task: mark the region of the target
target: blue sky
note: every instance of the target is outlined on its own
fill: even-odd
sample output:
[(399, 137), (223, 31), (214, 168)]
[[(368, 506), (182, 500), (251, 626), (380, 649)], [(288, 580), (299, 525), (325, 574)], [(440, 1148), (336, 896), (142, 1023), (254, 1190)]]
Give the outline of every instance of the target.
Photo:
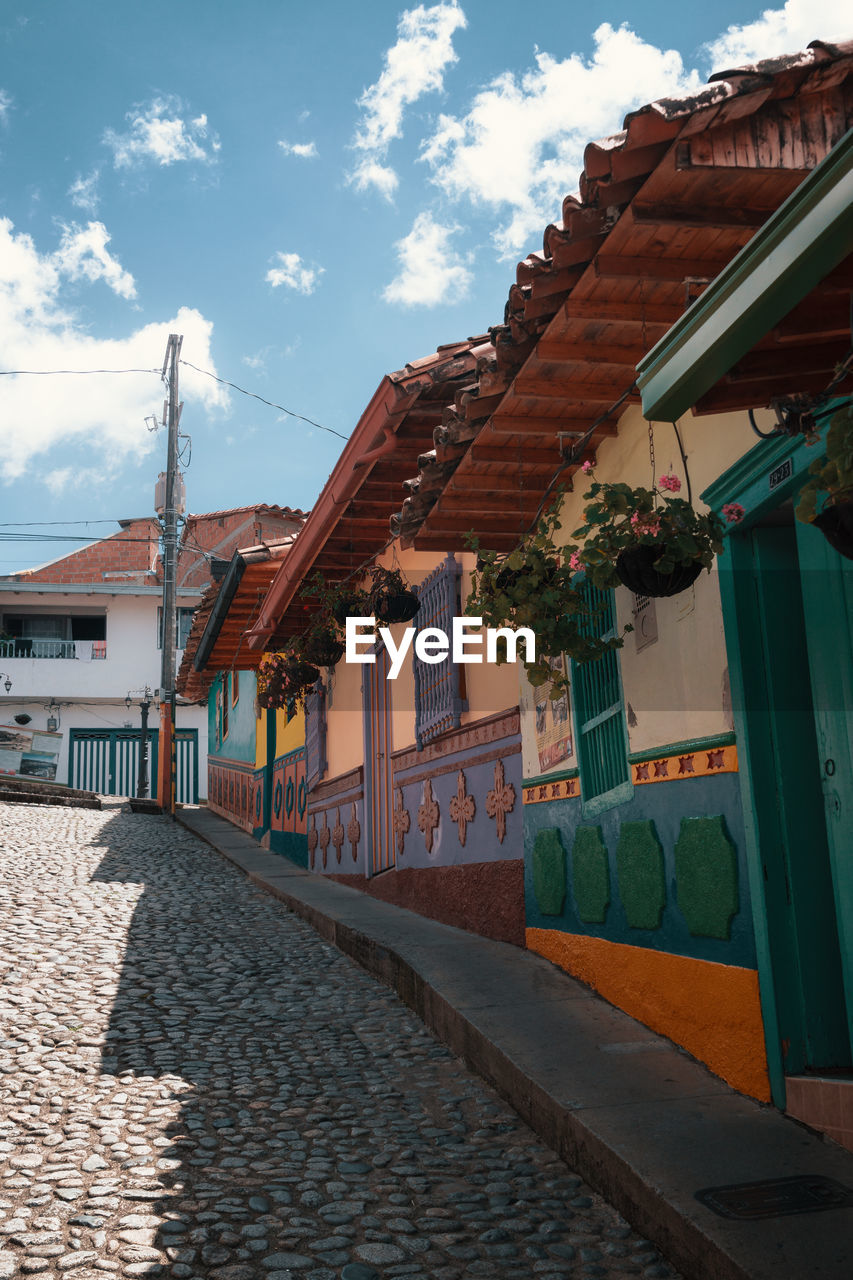
[[(161, 369), (168, 332), (184, 334), (183, 360), (347, 436), (385, 372), (500, 321), (517, 260), (541, 246), (542, 231), (577, 184), (585, 142), (619, 130), (625, 112), (658, 97), (693, 91), (716, 70), (853, 33), (841, 0), (792, 0), (776, 8), (727, 0), (710, 7), (670, 3), (471, 0), (406, 7), (380, 0), (363, 5), (277, 0), (125, 4), (91, 0), (6, 0), (0, 20), (0, 369), (43, 372), (0, 379), (0, 574), (47, 561), (80, 544), (6, 541), (17, 532), (107, 535), (118, 519), (151, 513), (156, 475), (165, 466), (165, 431), (149, 431), (144, 419), (162, 415), (163, 388), (156, 373), (55, 375), (48, 370)], [(343, 440), (182, 367), (183, 429), (193, 441), (186, 478), (188, 511), (203, 512), (260, 501), (310, 508), (338, 456)]]

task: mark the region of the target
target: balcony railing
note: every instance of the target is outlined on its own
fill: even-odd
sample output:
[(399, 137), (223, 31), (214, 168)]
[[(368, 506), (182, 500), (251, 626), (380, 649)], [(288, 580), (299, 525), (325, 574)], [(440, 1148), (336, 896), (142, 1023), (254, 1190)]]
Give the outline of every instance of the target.
[(0, 640), (0, 658), (77, 659), (84, 661), (106, 659), (106, 640), (65, 640), (52, 638), (24, 637), (16, 637), (10, 639)]

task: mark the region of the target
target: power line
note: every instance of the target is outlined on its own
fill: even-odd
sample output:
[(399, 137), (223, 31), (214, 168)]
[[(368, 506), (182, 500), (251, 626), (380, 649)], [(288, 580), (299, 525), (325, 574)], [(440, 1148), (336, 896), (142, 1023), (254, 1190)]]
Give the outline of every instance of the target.
[(208, 377), (245, 395), (255, 399), (288, 415), (336, 436), (346, 441), (349, 437), (337, 431), (276, 403), (268, 400), (212, 373), (201, 369), (187, 361), (181, 359), (180, 363)]
[(78, 370), (63, 369), (49, 370), (0, 370), (0, 376), (45, 376), (68, 375), (77, 376), (97, 374), (159, 374), (159, 370), (153, 369), (129, 368), (131, 369), (100, 369)]

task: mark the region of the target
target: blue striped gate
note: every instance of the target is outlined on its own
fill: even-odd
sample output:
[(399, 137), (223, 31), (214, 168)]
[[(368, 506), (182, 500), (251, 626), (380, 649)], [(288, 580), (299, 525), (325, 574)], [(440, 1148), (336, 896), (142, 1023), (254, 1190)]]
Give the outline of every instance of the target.
[[(124, 729), (109, 729), (97, 730), (71, 729), (69, 737), (69, 764), (68, 785), (106, 795), (135, 796), (137, 789), (140, 737), (139, 731)], [(198, 765), (197, 730), (178, 729), (176, 735), (177, 758), (176, 797), (178, 803), (198, 803)], [(156, 800), (158, 779), (158, 737), (156, 729), (148, 729), (148, 769), (149, 795)]]

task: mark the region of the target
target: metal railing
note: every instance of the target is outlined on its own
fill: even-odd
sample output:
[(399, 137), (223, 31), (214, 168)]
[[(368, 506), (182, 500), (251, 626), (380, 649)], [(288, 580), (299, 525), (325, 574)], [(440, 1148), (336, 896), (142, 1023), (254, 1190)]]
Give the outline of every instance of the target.
[(107, 655), (105, 640), (85, 641), (63, 640), (54, 638), (16, 637), (8, 639), (0, 640), (0, 658), (68, 659), (95, 660), (105, 659)]

